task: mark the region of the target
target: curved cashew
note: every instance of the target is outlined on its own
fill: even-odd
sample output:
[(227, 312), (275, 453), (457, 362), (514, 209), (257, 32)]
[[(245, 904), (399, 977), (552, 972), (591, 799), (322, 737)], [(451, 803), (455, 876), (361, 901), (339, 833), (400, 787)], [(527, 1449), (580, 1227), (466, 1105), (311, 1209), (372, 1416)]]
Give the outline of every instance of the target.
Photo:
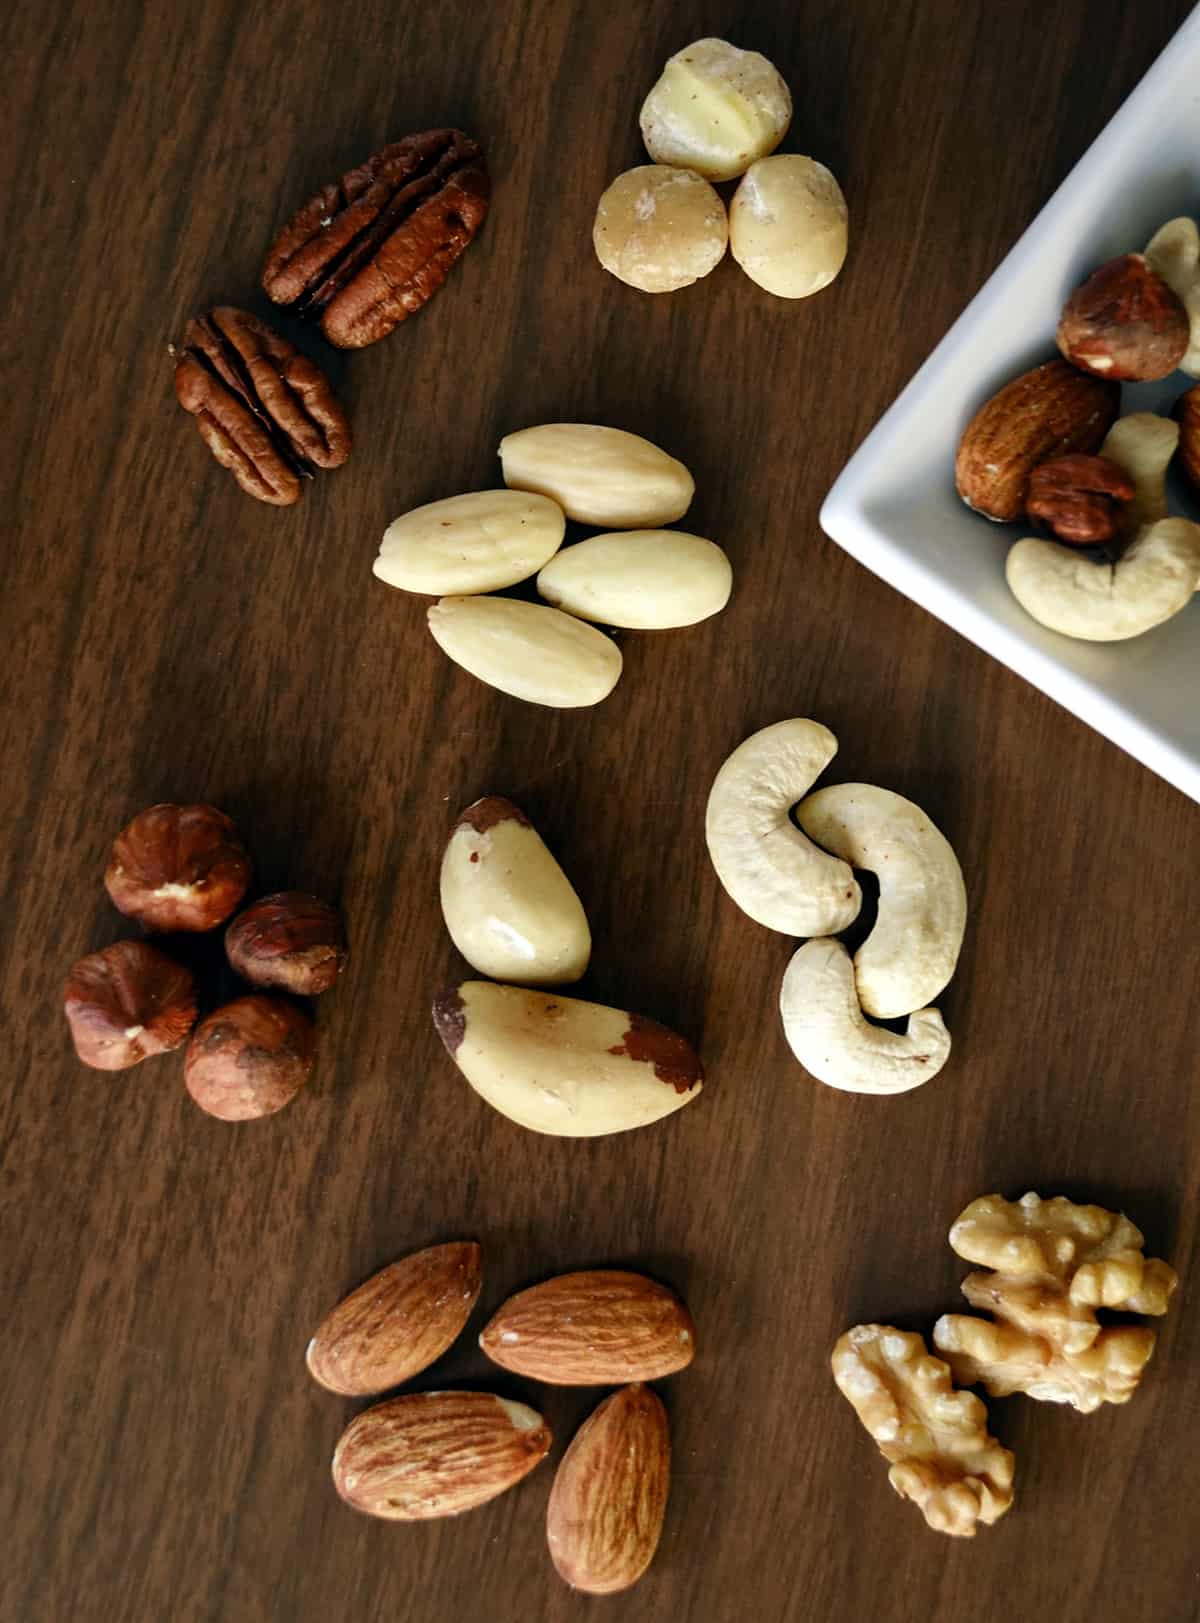
[(794, 955), (782, 980), (780, 1006), (786, 1039), (799, 1062), (817, 1079), (840, 1090), (871, 1094), (895, 1094), (916, 1088), (936, 1076), (950, 1055), (951, 1040), (938, 1010), (929, 1007), (912, 1013), (904, 1036), (870, 1024), (861, 1012), (855, 988), (853, 967), (846, 949), (835, 939), (808, 940)]
[(965, 930), (967, 899), (960, 865), (949, 842), (914, 803), (887, 789), (852, 783), (820, 789), (802, 802), (795, 813), (801, 826), (812, 839), (853, 866), (876, 874), (880, 885), (877, 922), (854, 957), (855, 983), (863, 1011), (880, 1018), (902, 1017), (930, 1003), (953, 976)]
[(791, 719), (769, 726), (744, 741), (727, 759), (714, 780), (706, 810), (706, 841), (719, 880), (736, 904), (752, 919), (769, 928), (794, 937), (833, 934), (849, 926), (859, 911), (862, 896), (848, 864), (816, 848), (792, 822), (789, 813), (836, 754), (837, 738), (821, 724), (805, 719)]
[(1167, 469), (1177, 449), (1180, 436), (1180, 424), (1154, 413), (1141, 411), (1119, 419), (1107, 436), (1098, 454), (1113, 461), (1129, 475), (1135, 485), (1135, 495), (1129, 511), (1129, 525), (1134, 532), (1168, 517), (1166, 482)]
[(1145, 256), (1181, 300), (1189, 316), (1191, 331), (1189, 347), (1180, 363), (1181, 369), (1193, 377), (1200, 378), (1200, 231), (1195, 220), (1185, 216), (1171, 220), (1158, 231), (1147, 246)]
[(1101, 565), (1053, 542), (1029, 539), (1018, 541), (1007, 555), (1006, 575), (1010, 588), (1027, 613), (1048, 628), (1085, 641), (1119, 641), (1137, 636), (1168, 620), (1185, 607), (1200, 584), (1200, 526), (1182, 518), (1166, 518), (1143, 529), (1115, 566)]

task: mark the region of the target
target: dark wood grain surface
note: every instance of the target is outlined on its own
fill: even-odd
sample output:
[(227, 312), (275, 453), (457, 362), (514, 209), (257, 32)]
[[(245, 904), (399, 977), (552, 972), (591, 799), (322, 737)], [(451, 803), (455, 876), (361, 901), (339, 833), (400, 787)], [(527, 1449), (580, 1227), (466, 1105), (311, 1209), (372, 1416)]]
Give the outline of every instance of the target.
[[(848, 1620), (1174, 1623), (1197, 1616), (1200, 1313), (1187, 1277), (1144, 1388), (1130, 1405), (1085, 1417), (1018, 1400), (993, 1406), (996, 1429), (1018, 1455), (1018, 1508), (969, 1545), (938, 1538), (888, 1488), (884, 1467), (827, 1372), (834, 1337), (864, 1317), (926, 1328), (958, 1295), (947, 1224), (976, 1193), (1064, 1192), (1124, 1208), (1186, 1276), (1197, 1264), (1198, 808), (843, 556), (818, 530), (819, 501), (856, 445), (1184, 19), (1187, 0), (921, 0), (727, 5), (534, 0), (519, 4), (200, 0), (186, 6), (22, 0), (4, 19), (4, 579), (0, 592), (3, 927), (0, 1098), (0, 1616), (15, 1623), (564, 1620)], [(329, 1305), (374, 1268), (419, 1245), (462, 1235), (485, 1243), (484, 1315), (517, 1286), (574, 1265), (635, 1264), (679, 1286), (700, 1326), (696, 1365), (664, 1385), (676, 1442), (674, 1485), (658, 1562), (629, 1596), (591, 1604), (564, 1589), (547, 1560), (543, 1522), (551, 1468), (460, 1521), (398, 1528), (357, 1517), (332, 1492), (328, 1458), (354, 1406), (316, 1389), (302, 1366), (306, 1338)], [(494, 447), (506, 430), (549, 419), (599, 420), (646, 433), (689, 463), (699, 487), (688, 525), (729, 548), (737, 582), (728, 612), (689, 632), (625, 637), (625, 677), (601, 707), (555, 714), (502, 698), (449, 664), (424, 632), (424, 603), (376, 584), (369, 569), (384, 523), (422, 501), (499, 481)], [(796, 713), (824, 720), (842, 743), (832, 777), (887, 784), (921, 802), (959, 850), (973, 910), (960, 971), (943, 1002), (956, 1049), (936, 1083), (894, 1101), (840, 1095), (809, 1080), (787, 1053), (774, 1004), (791, 945), (742, 917), (720, 890), (703, 847), (703, 802), (719, 762), (748, 731)], [(315, 342), (354, 418), (355, 455), (288, 512), (255, 505), (214, 466), (173, 399), (167, 347), (192, 312), (218, 299), (250, 302), (273, 229), (314, 188), (402, 132), (457, 122), (486, 142), (496, 186), (488, 225), (434, 305), (375, 349), (342, 358)], [(350, 922), (353, 968), (320, 1007), (321, 1055), (313, 1086), (279, 1117), (237, 1128), (206, 1118), (184, 1094), (177, 1055), (113, 1077), (77, 1065), (59, 1012), (61, 979), (75, 957), (129, 933), (100, 888), (109, 841), (132, 812), (158, 799), (211, 799), (233, 814), (253, 848), (263, 889), (297, 884), (339, 900)], [(482, 1104), (448, 1063), (427, 1016), (432, 995), (461, 973), (438, 913), (436, 864), (453, 813), (489, 790), (521, 802), (578, 883), (596, 938), (585, 994), (653, 1013), (699, 1042), (711, 1079), (701, 1100), (652, 1130), (583, 1143), (525, 1134)], [(768, 52), (792, 84), (798, 113), (786, 147), (819, 155), (843, 180), (853, 224), (850, 263), (831, 291), (793, 308), (760, 293), (730, 262), (686, 293), (647, 299), (599, 272), (588, 239), (598, 192), (641, 156), (636, 111), (666, 54), (711, 31)], [(479, 1325), (422, 1383), (484, 1382), (540, 1402), (536, 1388), (492, 1378), (473, 1340)], [(559, 1453), (597, 1393), (543, 1393)]]

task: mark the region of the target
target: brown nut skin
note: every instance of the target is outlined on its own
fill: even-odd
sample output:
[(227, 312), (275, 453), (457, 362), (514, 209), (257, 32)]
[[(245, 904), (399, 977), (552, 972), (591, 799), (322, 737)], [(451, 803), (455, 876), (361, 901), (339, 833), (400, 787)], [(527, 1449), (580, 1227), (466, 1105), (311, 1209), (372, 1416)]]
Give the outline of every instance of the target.
[(1029, 479), (1027, 513), (1043, 532), (1066, 544), (1085, 546), (1105, 545), (1122, 535), (1136, 487), (1125, 471), (1109, 458), (1077, 454), (1051, 460), (1037, 467)]
[(110, 899), (120, 912), (136, 919), (150, 932), (209, 930), (224, 922), (242, 900), (251, 879), (251, 863), (230, 819), (213, 806), (162, 804), (150, 807), (134, 818), (116, 838), (104, 880)]
[(1057, 330), (1058, 347), (1066, 360), (1076, 367), (1108, 380), (1146, 381), (1164, 378), (1177, 368), (1190, 343), (1190, 322), (1184, 303), (1141, 253), (1119, 256), (1098, 268), (1071, 296), (1063, 310)]
[(121, 941), (82, 958), (71, 969), (65, 986), (64, 1007), (78, 1058), (93, 1068), (110, 1071), (127, 1069), (147, 1058), (181, 1047), (195, 1023), (197, 1011), (193, 974), (158, 949), (140, 940)]
[(1179, 454), (1183, 470), (1194, 489), (1200, 492), (1200, 384), (1184, 393), (1177, 404), (1176, 414), (1181, 426)]
[(278, 988), (299, 996), (317, 996), (330, 988), (343, 970), (348, 954), (343, 926), (337, 910), (314, 896), (299, 892), (281, 892), (263, 898), (235, 918), (226, 930), (225, 947), (230, 966), (243, 978), (257, 987)]
[(968, 425), (960, 441), (955, 466), (956, 488), (969, 507), (996, 522), (1012, 522), (1023, 516), (1030, 474), (1040, 463), (1071, 453), (1097, 451), (1117, 416), (1120, 402), (1119, 384), (1078, 371), (1062, 359), (1055, 359), (1019, 376), (986, 401)]
[(208, 1113), (226, 1121), (250, 1120), (275, 1113), (287, 1105), (309, 1078), (313, 1066), (316, 1034), (312, 1020), (296, 1006), (279, 997), (255, 994), (228, 1003), (207, 1017), (195, 1030), (186, 1055), (184, 1074), (186, 1087), (197, 1104)]

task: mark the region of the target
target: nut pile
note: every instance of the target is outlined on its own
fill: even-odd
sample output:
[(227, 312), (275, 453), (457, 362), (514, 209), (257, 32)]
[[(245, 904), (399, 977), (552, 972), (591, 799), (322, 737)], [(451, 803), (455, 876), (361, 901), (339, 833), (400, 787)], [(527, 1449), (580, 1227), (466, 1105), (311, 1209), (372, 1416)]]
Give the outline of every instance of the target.
[[(659, 1542), (669, 1489), (670, 1441), (666, 1411), (648, 1384), (690, 1365), (695, 1349), (695, 1327), (684, 1303), (670, 1290), (645, 1276), (618, 1270), (593, 1270), (560, 1276), (515, 1294), (494, 1313), (478, 1339), (483, 1352), (504, 1370), (545, 1384), (565, 1386), (617, 1385), (576, 1434), (556, 1472), (547, 1513), (547, 1540), (555, 1568), (571, 1587), (597, 1594), (626, 1589), (646, 1572)], [(385, 1520), (416, 1521), (459, 1514), (498, 1496), (528, 1475), (548, 1454), (553, 1436), (542, 1416), (530, 1407), (488, 1393), (449, 1390), (400, 1395), (368, 1409), (352, 1420), (336, 1446), (331, 1467), (337, 1493), (355, 1509)], [(446, 1352), (462, 1334), (482, 1287), (482, 1249), (471, 1241), (430, 1247), (381, 1270), (331, 1311), (309, 1343), (307, 1365), (315, 1381), (345, 1396), (373, 1396), (415, 1377)]]
[(947, 1314), (934, 1326), (933, 1342), (946, 1361), (930, 1356), (921, 1337), (881, 1325), (860, 1325), (840, 1337), (832, 1356), (834, 1379), (891, 1465), (889, 1481), (898, 1494), (917, 1503), (931, 1527), (955, 1536), (972, 1537), (978, 1524), (993, 1524), (1011, 1506), (1014, 1459), (987, 1431), (987, 1409), (977, 1396), (955, 1390), (953, 1383), (982, 1384), (994, 1398), (1019, 1392), (1036, 1399), (1069, 1404), (1081, 1413), (1129, 1401), (1154, 1350), (1155, 1333), (1144, 1325), (1099, 1323), (1097, 1309), (1162, 1316), (1178, 1279), (1167, 1263), (1143, 1256), (1143, 1235), (1127, 1218), (1098, 1207), (1030, 1193), (1014, 1204), (995, 1194), (974, 1200), (949, 1230), (954, 1252), (990, 1271), (968, 1275), (961, 1288), (972, 1306), (992, 1314), (992, 1319)]
[(440, 885), (443, 916), (456, 947), (477, 972), (520, 985), (466, 979), (435, 1002), (432, 1020), (445, 1048), (472, 1088), (495, 1109), (522, 1127), (555, 1136), (594, 1137), (649, 1124), (677, 1111), (700, 1094), (704, 1081), (700, 1059), (686, 1039), (643, 1016), (542, 990), (572, 983), (584, 974), (590, 957), (591, 935), (584, 910), (571, 884), (523, 812), (503, 796), (488, 796), (465, 808), (452, 831), (442, 861)]
[[(427, 613), (430, 632), (445, 653), (476, 678), (518, 699), (562, 709), (596, 704), (610, 694), (622, 671), (622, 651), (600, 627), (655, 631), (693, 625), (721, 611), (731, 594), (732, 573), (727, 555), (709, 539), (660, 527), (682, 518), (691, 503), (695, 483), (684, 465), (638, 435), (597, 425), (559, 423), (532, 427), (506, 436), (499, 449), (506, 489), (468, 493), (425, 505), (398, 518), (387, 528), (373, 570), (377, 578), (401, 590), (440, 597)], [(481, 595), (519, 584), (534, 575), (542, 603)], [(568, 519), (607, 530), (561, 550)]]
[(316, 1045), (315, 1022), (291, 997), (314, 997), (329, 989), (345, 967), (347, 949), (342, 922), (333, 907), (307, 894), (290, 891), (267, 896), (237, 914), (251, 882), (251, 862), (231, 820), (213, 806), (160, 804), (141, 812), (116, 838), (104, 881), (113, 906), (152, 933), (212, 931), (230, 919), (223, 942), (230, 967), (255, 990), (218, 1007), (199, 1022), (195, 975), (169, 953), (143, 940), (123, 940), (77, 961), (66, 980), (64, 1008), (78, 1057), (93, 1068), (116, 1071), (188, 1043), (184, 1064), (185, 1085), (198, 1106), (224, 1120), (246, 1120), (272, 1114), (290, 1102), (311, 1075)]
[[(792, 719), (765, 728), (744, 741), (723, 764), (714, 781), (706, 810), (706, 840), (714, 868), (726, 891), (743, 912), (766, 928), (809, 939), (793, 956), (781, 985), (780, 1006), (786, 1040), (805, 1069), (822, 1082), (845, 1091), (884, 1095), (908, 1091), (935, 1077), (948, 1059), (951, 1041), (938, 1009), (928, 1006), (954, 974), (965, 929), (968, 904), (961, 869), (949, 842), (916, 805), (896, 793), (869, 784), (840, 784), (809, 793), (837, 750), (837, 740), (827, 728), (809, 719)], [(852, 959), (836, 936), (856, 920), (863, 898), (853, 870), (875, 873), (880, 886), (876, 923)], [(871, 1022), (867, 1017), (909, 1020), (903, 1035)]]
[(1200, 227), (1186, 216), (1166, 223), (1142, 253), (1125, 254), (1100, 267), (1069, 297), (1056, 336), (1062, 358), (1036, 367), (1007, 385), (980, 408), (961, 437), (956, 460), (956, 486), (969, 507), (998, 522), (1030, 519), (1042, 534), (1017, 540), (1006, 557), (1006, 580), (1019, 603), (1037, 622), (1065, 636), (1090, 641), (1119, 641), (1140, 635), (1179, 614), (1200, 587), (1200, 525), (1168, 511), (1166, 470), (1177, 453), (1184, 476), (1200, 491), (1200, 389), (1191, 388), (1176, 400), (1176, 421), (1144, 411), (1119, 418), (1121, 381), (1144, 382), (1166, 379), (1177, 369), (1200, 378)]
[[(313, 196), (280, 231), (267, 256), (261, 284), (271, 301), (318, 325), (323, 338), (340, 349), (359, 349), (379, 340), (429, 301), (475, 236), (487, 212), (491, 185), (481, 148), (460, 130), (442, 129), (414, 134), (390, 145)], [(350, 426), (321, 369), (258, 316), (224, 305), (190, 321), (176, 356), (175, 391), (214, 457), (250, 496), (274, 505), (294, 505), (314, 472), (343, 465), (351, 450)]]
[[(827, 286), (840, 271), (847, 252), (847, 208), (839, 185), (827, 168), (809, 156), (774, 154), (792, 122), (792, 98), (784, 79), (765, 57), (716, 38), (704, 38), (671, 56), (642, 106), (639, 125), (652, 162), (619, 175), (600, 198), (593, 229), (593, 246), (603, 268), (630, 286), (651, 293), (670, 292), (691, 285), (714, 270), (728, 247), (738, 264), (757, 285), (780, 298), (803, 299)], [(740, 178), (727, 215), (724, 203), (712, 184)]]

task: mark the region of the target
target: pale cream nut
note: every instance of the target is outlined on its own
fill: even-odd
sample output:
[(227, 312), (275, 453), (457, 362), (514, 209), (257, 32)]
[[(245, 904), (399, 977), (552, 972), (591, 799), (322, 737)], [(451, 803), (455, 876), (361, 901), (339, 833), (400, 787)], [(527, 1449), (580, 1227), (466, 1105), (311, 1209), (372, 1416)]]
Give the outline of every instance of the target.
[(1096, 562), (1078, 549), (1035, 538), (1020, 539), (1008, 552), (1005, 568), (1007, 583), (1021, 606), (1039, 624), (1062, 635), (1093, 642), (1123, 641), (1143, 634), (1168, 621), (1185, 608), (1200, 585), (1200, 525), (1183, 518), (1166, 518), (1143, 528), (1115, 564)]
[(501, 1114), (532, 1131), (567, 1137), (599, 1136), (650, 1124), (682, 1108), (702, 1091), (702, 1070), (696, 1054), (683, 1038), (642, 1017), (594, 1003), (480, 981), (466, 981), (434, 1004), (434, 1023), (448, 1051), (472, 1088)]
[(1098, 454), (1116, 463), (1133, 481), (1135, 493), (1126, 515), (1128, 527), (1135, 531), (1169, 517), (1166, 481), (1167, 471), (1178, 447), (1181, 432), (1179, 423), (1152, 412), (1138, 412), (1121, 417), (1111, 428)]
[(578, 980), (587, 968), (591, 947), (589, 923), (577, 893), (533, 826), (517, 806), (501, 796), (487, 796), (464, 809), (446, 845), (440, 872), (440, 896), (444, 921), (459, 952), (482, 976), (534, 986), (566, 984)]
[(645, 147), (656, 163), (676, 165), (714, 181), (729, 180), (743, 173), (751, 163), (773, 151), (786, 133), (792, 118), (792, 100), (786, 82), (766, 57), (712, 37), (699, 40), (670, 57), (641, 109), (640, 122)]
[(876, 923), (854, 957), (855, 984), (862, 1010), (877, 1018), (900, 1018), (928, 1005), (948, 983), (956, 967), (966, 925), (967, 899), (961, 869), (951, 845), (919, 807), (899, 794), (870, 785), (850, 783), (819, 789), (796, 807), (796, 819), (811, 839), (858, 870), (874, 873), (880, 885)]
[(499, 449), (505, 483), (511, 488), (539, 492), (555, 500), (572, 520), (607, 529), (656, 528), (679, 520), (689, 508), (694, 492), (694, 479), (684, 465), (641, 436), (602, 425), (554, 422), (510, 433), (501, 442)]
[(809, 941), (794, 954), (781, 983), (780, 1008), (786, 1040), (802, 1066), (818, 1080), (842, 1091), (879, 1095), (898, 1094), (922, 1085), (938, 1074), (948, 1059), (952, 1042), (937, 1008), (920, 1008), (909, 1016), (906, 1032), (902, 1035), (869, 1023), (862, 1014), (856, 990), (853, 965), (844, 946), (837, 939), (821, 938)]
[(885, 1458), (890, 1462), (889, 1483), (900, 1496), (916, 1503), (931, 1528), (958, 1537), (973, 1537), (979, 1524), (992, 1525), (1011, 1507), (1015, 1458), (987, 1430), (987, 1412), (980, 1398), (954, 1389), (948, 1365), (928, 1353), (921, 1336), (882, 1325), (859, 1325), (839, 1338), (831, 1359), (835, 1381)]
[(448, 657), (478, 679), (514, 697), (555, 708), (576, 708), (598, 703), (612, 691), (622, 671), (622, 654), (613, 641), (595, 628), (553, 608), (503, 597), (445, 597), (427, 611), (431, 634)]
[(651, 630), (690, 626), (723, 610), (732, 589), (732, 571), (726, 554), (711, 541), (677, 530), (637, 530), (594, 536), (558, 553), (539, 573), (537, 583), (540, 596), (565, 611), (585, 619), (620, 628)]
[(748, 276), (768, 292), (787, 299), (802, 299), (822, 290), (837, 276), (845, 260), (848, 241), (847, 208), (840, 186), (829, 169), (811, 158), (788, 153), (761, 159), (747, 171), (730, 205), (730, 252)]
[(1200, 378), (1200, 228), (1195, 220), (1185, 216), (1168, 221), (1152, 238), (1145, 251), (1145, 256), (1155, 270), (1161, 275), (1184, 305), (1190, 321), (1190, 344), (1179, 367), (1191, 377)]
[(849, 864), (817, 848), (793, 822), (790, 814), (837, 752), (837, 740), (827, 728), (807, 718), (796, 718), (770, 725), (743, 741), (725, 761), (714, 780), (706, 808), (706, 841), (717, 876), (735, 903), (754, 921), (783, 934), (798, 936), (833, 934), (847, 927), (858, 914), (862, 896)]
[(665, 293), (687, 287), (710, 273), (724, 255), (728, 239), (728, 220), (723, 202), (707, 181), (686, 169), (649, 164), (627, 171), (612, 182), (600, 199), (593, 227), (593, 245), (601, 266), (627, 285), (649, 293)]
[(379, 580), (398, 589), (437, 597), (490, 592), (512, 586), (534, 575), (559, 549), (565, 532), (565, 514), (550, 498), (533, 493), (502, 489), (468, 493), (421, 506), (393, 521), (386, 530), (372, 571)]
[(947, 1314), (935, 1325), (934, 1340), (961, 1382), (983, 1384), (995, 1397), (1020, 1392), (1038, 1400), (1065, 1403), (1086, 1414), (1106, 1403), (1128, 1402), (1155, 1348), (1155, 1332), (1140, 1325), (1099, 1325), (1097, 1308), (1161, 1317), (1177, 1284), (1177, 1274), (1163, 1261), (1143, 1256), (1144, 1236), (1126, 1217), (1093, 1205), (1078, 1205), (1062, 1197), (1045, 1200), (1031, 1192), (1014, 1204), (995, 1194), (972, 1201), (949, 1231), (955, 1253), (992, 1271), (969, 1274), (961, 1287), (971, 1306), (992, 1313), (992, 1320)]

